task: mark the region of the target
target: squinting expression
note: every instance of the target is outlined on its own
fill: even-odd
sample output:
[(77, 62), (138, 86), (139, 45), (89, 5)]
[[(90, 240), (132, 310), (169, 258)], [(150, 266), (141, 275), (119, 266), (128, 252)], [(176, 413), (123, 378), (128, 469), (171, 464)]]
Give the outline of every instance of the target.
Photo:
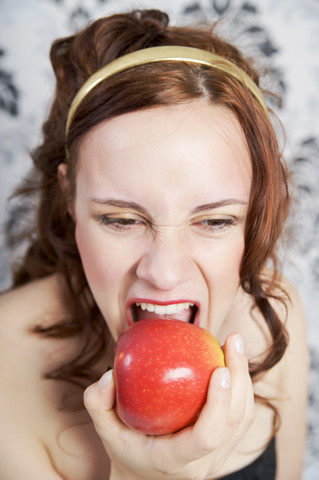
[(115, 340), (128, 324), (142, 318), (160, 316), (194, 322), (209, 330), (216, 335), (227, 317), (239, 287), (239, 272), (244, 249), (244, 231), (251, 185), (251, 164), (245, 137), (235, 116), (225, 108), (211, 105), (202, 100), (173, 107), (155, 107), (123, 115), (107, 121), (96, 127), (83, 139), (80, 146), (76, 177), (76, 192), (73, 208), (76, 224), (76, 240), (90, 288)]

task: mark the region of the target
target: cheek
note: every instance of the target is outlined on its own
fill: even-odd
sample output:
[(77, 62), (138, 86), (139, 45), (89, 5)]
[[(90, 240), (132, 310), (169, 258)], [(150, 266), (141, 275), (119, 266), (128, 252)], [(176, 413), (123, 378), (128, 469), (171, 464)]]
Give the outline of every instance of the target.
[(239, 274), (241, 264), (244, 253), (245, 246), (244, 233), (241, 231), (235, 233), (232, 237), (228, 238), (225, 242), (221, 241), (220, 245), (216, 245), (208, 254), (210, 259), (209, 261), (211, 270), (220, 272), (220, 273), (224, 272), (231, 276), (238, 276)]
[(227, 257), (224, 263), (224, 270), (227, 274), (229, 278), (233, 278), (236, 283), (239, 283), (240, 275), (240, 270), (244, 253), (244, 238), (240, 238), (239, 241), (234, 244), (231, 249), (227, 253)]
[(240, 281), (240, 271), (244, 250), (244, 238), (241, 236), (228, 245), (225, 245), (215, 251), (210, 260), (209, 275), (211, 287), (211, 291), (217, 293), (220, 298), (231, 297), (236, 294)]
[(240, 241), (236, 242), (234, 246), (232, 248), (230, 252), (228, 252), (228, 256), (226, 264), (226, 268), (227, 268), (235, 273), (238, 277), (239, 279), (240, 269), (244, 253), (244, 238), (241, 238)]
[(244, 252), (244, 240), (239, 239), (235, 242), (231, 242), (231, 246), (224, 246), (215, 251), (209, 265), (209, 270), (206, 270), (209, 294), (208, 313), (208, 329), (217, 336), (218, 336), (236, 297), (240, 283), (240, 270), (242, 259)]
[(110, 250), (97, 235), (92, 234), (88, 228), (83, 228), (78, 222), (76, 226), (75, 236), (83, 267), (89, 284), (94, 294), (95, 288), (100, 288), (104, 289), (109, 287), (114, 284), (116, 277), (116, 269), (112, 260), (112, 255), (110, 255)]

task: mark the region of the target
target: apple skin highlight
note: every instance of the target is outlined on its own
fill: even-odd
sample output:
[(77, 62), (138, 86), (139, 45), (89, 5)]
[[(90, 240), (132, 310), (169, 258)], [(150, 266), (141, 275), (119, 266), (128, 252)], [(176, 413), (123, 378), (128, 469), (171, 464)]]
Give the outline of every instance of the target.
[(214, 368), (225, 366), (223, 352), (216, 338), (208, 331), (200, 327), (178, 320), (158, 319), (143, 319), (129, 326), (118, 339), (115, 350), (114, 373), (116, 388), (116, 411), (121, 420), (128, 426), (133, 429), (149, 435), (163, 435), (175, 432), (194, 423), (206, 400), (209, 381)]

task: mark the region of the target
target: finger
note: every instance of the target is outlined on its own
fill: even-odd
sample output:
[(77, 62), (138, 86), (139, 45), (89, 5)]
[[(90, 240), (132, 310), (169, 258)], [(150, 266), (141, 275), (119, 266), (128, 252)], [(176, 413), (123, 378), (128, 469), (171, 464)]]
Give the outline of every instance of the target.
[(223, 463), (223, 458), (227, 458), (229, 451), (233, 450), (246, 433), (253, 421), (255, 414), (255, 409), (254, 394), (248, 366), (248, 361), (244, 349), (244, 344), (242, 338), (239, 334), (233, 334), (227, 337), (224, 348), (225, 362), (230, 370), (232, 379), (232, 391), (231, 402), (228, 421), (228, 434), (224, 436), (228, 446), (221, 455), (220, 460)]
[(220, 367), (213, 372), (208, 391), (206, 402), (198, 419), (193, 429), (193, 432), (197, 438), (197, 444), (199, 447), (199, 455), (202, 455), (203, 450), (211, 451), (216, 448), (220, 441), (226, 428), (229, 409), (231, 401), (231, 376), (228, 368), (224, 367)]
[(252, 381), (250, 380), (248, 384), (247, 395), (246, 407), (245, 412), (245, 419), (246, 429), (247, 429), (251, 426), (255, 419), (256, 414), (256, 410), (255, 397)]
[(114, 404), (115, 398), (115, 384), (113, 376), (113, 370), (109, 370), (101, 377), (99, 381), (91, 385), (85, 390), (84, 395), (84, 402), (85, 406), (89, 412), (95, 413), (104, 412), (112, 409)]
[(116, 432), (120, 427), (120, 422), (113, 408), (115, 401), (115, 384), (112, 369), (103, 375), (99, 381), (89, 386), (84, 393), (84, 404), (93, 421), (96, 430), (100, 437), (107, 442), (109, 435), (116, 434)]
[(122, 451), (124, 447), (127, 449), (142, 442), (143, 438), (139, 433), (132, 430), (125, 426), (118, 416), (114, 408), (115, 400), (115, 383), (112, 369), (103, 375), (100, 380), (87, 388), (84, 393), (84, 404), (93, 421), (95, 428), (101, 439), (107, 451), (115, 450), (120, 444)]
[(234, 428), (240, 424), (244, 417), (247, 403), (248, 391), (251, 392), (251, 381), (249, 373), (247, 356), (245, 355), (244, 344), (242, 338), (239, 334), (232, 334), (227, 337), (224, 348), (225, 362), (230, 371), (232, 382), (232, 388), (231, 403), (228, 422), (230, 426)]
[(239, 430), (242, 436), (246, 432), (253, 422), (254, 421), (256, 412), (255, 397), (253, 385), (248, 369), (248, 364), (247, 367), (247, 389), (245, 407), (244, 414), (240, 425)]

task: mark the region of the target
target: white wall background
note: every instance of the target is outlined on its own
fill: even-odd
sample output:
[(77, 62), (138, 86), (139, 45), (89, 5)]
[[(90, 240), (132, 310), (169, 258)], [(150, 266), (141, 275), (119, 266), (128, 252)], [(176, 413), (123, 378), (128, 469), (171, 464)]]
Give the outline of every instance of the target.
[(12, 255), (5, 244), (5, 225), (14, 214), (7, 201), (9, 194), (29, 168), (28, 151), (36, 145), (40, 138), (40, 126), (48, 111), (52, 93), (53, 81), (48, 55), (51, 42), (57, 37), (67, 35), (82, 27), (88, 21), (97, 17), (135, 8), (159, 8), (167, 11), (174, 23), (186, 23), (198, 20), (214, 20), (223, 16), (222, 34), (248, 52), (258, 55), (262, 64), (270, 67), (273, 72), (273, 78), (268, 80), (276, 91), (283, 95), (283, 108), (277, 112), (286, 129), (285, 153), (295, 179), (298, 202), (297, 212), (293, 222), (295, 228), (296, 244), (287, 246), (286, 254), (291, 259), (286, 265), (286, 273), (299, 288), (304, 301), (307, 318), (312, 361), (309, 409), (309, 437), (304, 480), (314, 480), (319, 478), (319, 327), (318, 323), (319, 301), (319, 53), (319, 0), (138, 0), (0, 0), (0, 288), (6, 287), (10, 282), (9, 270)]

